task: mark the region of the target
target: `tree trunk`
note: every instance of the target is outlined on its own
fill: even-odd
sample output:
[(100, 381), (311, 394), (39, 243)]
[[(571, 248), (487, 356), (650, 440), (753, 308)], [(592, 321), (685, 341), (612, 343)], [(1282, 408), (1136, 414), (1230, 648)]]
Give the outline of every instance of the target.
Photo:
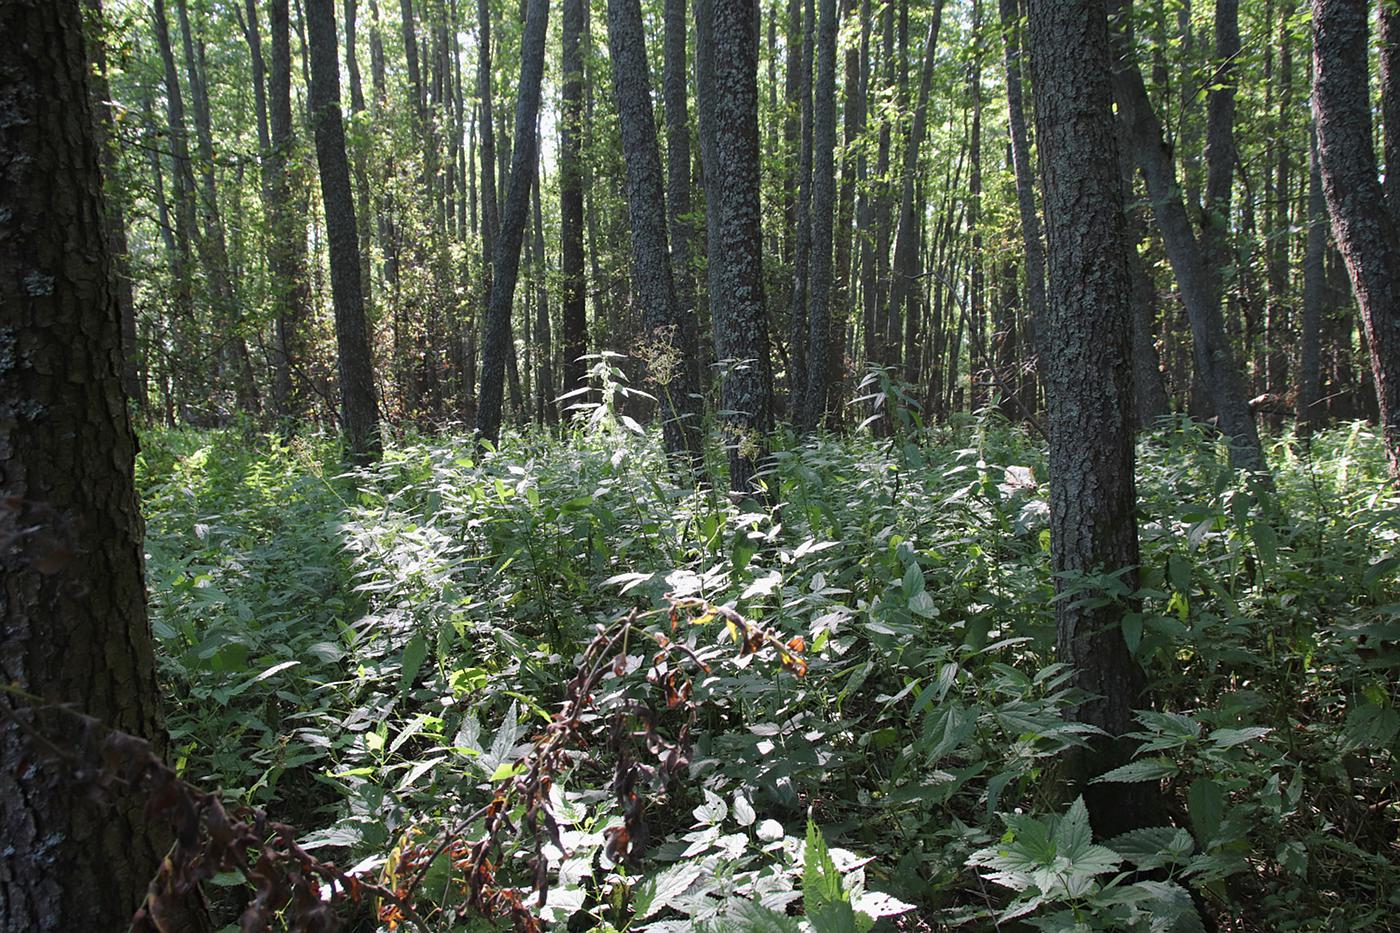
[[(1146, 182), (1148, 195), (1190, 319), (1196, 369), (1208, 388), (1218, 416), (1220, 430), (1231, 439), (1231, 462), (1238, 468), (1260, 473), (1267, 469), (1256, 425), (1245, 395), (1243, 380), (1226, 339), (1217, 279), (1208, 268), (1203, 250), (1189, 222), (1172, 159), (1160, 124), (1148, 98), (1139, 68), (1129, 52), (1129, 36), (1121, 24), (1115, 35), (1117, 62), (1113, 85), (1120, 112), (1130, 123), (1134, 155)], [(1110, 11), (1126, 11), (1125, 0), (1109, 0)]]
[[(0, 633), (0, 681), (164, 747), (164, 737), (142, 571), (141, 520), (132, 478), (136, 444), (122, 390), (122, 335), (103, 212), (102, 183), (78, 0), (0, 5), (0, 92), (6, 117), (0, 124), (0, 273), (0, 486), (5, 500), (0, 511)], [(58, 933), (126, 929), (170, 840), (145, 813), (145, 792), (118, 779), (99, 787), (100, 770), (79, 785), (9, 718), (21, 717), (83, 756), (82, 739), (65, 713), (32, 713), (15, 697), (3, 696), (0, 737), (0, 929), (8, 933)]]
[(1304, 280), (1299, 349), (1299, 368), (1296, 395), (1298, 431), (1308, 435), (1321, 424), (1325, 413), (1319, 403), (1321, 392), (1321, 329), (1326, 290), (1325, 258), (1328, 244), (1328, 215), (1317, 148), (1317, 135), (1315, 121), (1309, 121), (1309, 179), (1307, 193), (1307, 228), (1303, 272)]
[(1161, 363), (1155, 340), (1156, 292), (1151, 273), (1138, 250), (1147, 233), (1147, 226), (1140, 209), (1132, 206), (1135, 200), (1133, 160), (1131, 154), (1131, 127), (1121, 113), (1115, 121), (1117, 136), (1122, 193), (1125, 209), (1128, 265), (1130, 278), (1133, 325), (1133, 350), (1134, 396), (1137, 428), (1146, 431), (1171, 410), (1161, 371)]
[(360, 463), (378, 458), (381, 447), (378, 406), (375, 393), (368, 324), (360, 288), (360, 268), (354, 206), (340, 105), (340, 89), (333, 0), (307, 0), (306, 12), (312, 75), (308, 106), (313, 118), (317, 157), (329, 248), (341, 402), (341, 418), (351, 457)]
[(693, 351), (684, 364), (691, 369), (689, 377), (697, 392), (703, 393), (706, 380), (699, 353), (694, 266), (694, 231), (691, 219), (691, 142), (687, 94), (687, 29), (685, 0), (666, 0), (663, 11), (664, 23), (663, 85), (667, 149), (667, 228), (670, 250), (670, 260), (678, 312), (682, 325), (690, 331), (682, 338)]
[(817, 48), (817, 72), (813, 106), (813, 159), (810, 210), (811, 226), (808, 327), (807, 378), (802, 408), (798, 411), (798, 422), (803, 429), (810, 431), (816, 428), (825, 414), (829, 379), (829, 354), (832, 296), (834, 219), (836, 192), (834, 151), (836, 144), (836, 51), (838, 26), (836, 0), (821, 0)]
[(198, 44), (198, 53), (188, 11), (188, 0), (176, 0), (185, 63), (194, 114), (199, 161), (200, 195), (204, 229), (200, 244), (209, 300), (216, 314), (215, 325), (225, 336), (217, 354), (231, 366), (236, 404), (239, 410), (256, 415), (258, 410), (258, 398), (248, 350), (241, 328), (241, 314), (231, 275), (226, 233), (219, 205), (212, 136), (212, 122), (208, 92), (204, 74), (204, 49), (202, 39)]
[[(889, 314), (892, 321), (899, 322), (901, 309), (912, 315), (918, 294), (917, 283), (919, 244), (919, 219), (915, 204), (915, 184), (919, 157), (927, 133), (928, 107), (938, 35), (941, 25), (944, 0), (935, 0), (932, 17), (927, 35), (917, 103), (911, 128), (905, 143), (898, 225), (895, 240), (893, 272), (889, 292)], [(893, 345), (898, 340), (892, 327), (883, 360), (890, 363), (897, 361), (898, 355)]]
[(1378, 23), (1379, 71), (1381, 98), (1383, 155), (1385, 163), (1384, 195), (1392, 215), (1400, 218), (1400, 10), (1392, 0), (1378, 0)]
[(1207, 130), (1205, 146), (1206, 184), (1201, 226), (1200, 247), (1205, 269), (1218, 296), (1224, 295), (1225, 271), (1233, 266), (1228, 241), (1232, 186), (1237, 155), (1234, 134), (1236, 85), (1235, 64), (1240, 52), (1240, 38), (1238, 20), (1238, 0), (1215, 0), (1215, 59), (1212, 85), (1207, 102)]
[(305, 373), (309, 353), (310, 295), (305, 262), (306, 223), (300, 211), (301, 171), (294, 169), (295, 140), (292, 120), (290, 30), (288, 0), (269, 0), (269, 25), (272, 53), (268, 85), (270, 134), (271, 142), (272, 211), (267, 221), (270, 229), (269, 271), (274, 293), (275, 356), (274, 361), (274, 400), (278, 416), (295, 421), (308, 415), (310, 392)]
[[(1135, 590), (1139, 555), (1135, 510), (1131, 290), (1112, 110), (1112, 67), (1103, 0), (1029, 0), (1029, 39), (1036, 70), (1034, 93), (1037, 134), (1043, 166), (1050, 283), (1043, 372), (1048, 410), (1052, 561), (1058, 592), (1070, 582), (1062, 574), (1114, 574), (1121, 585)], [(1067, 598), (1056, 601), (1057, 656), (1076, 670), (1073, 683), (1093, 697), (1074, 710), (1075, 719), (1099, 727), (1114, 739), (1096, 740), (1065, 763), (1071, 793), (1083, 793), (1096, 832), (1101, 838), (1153, 823), (1153, 784), (1088, 784), (1088, 780), (1128, 760), (1132, 748), (1122, 736), (1134, 728), (1133, 709), (1143, 704), (1145, 677), (1122, 637), (1120, 603)]]
[[(586, 281), (584, 243), (584, 207), (582, 155), (584, 62), (583, 55), (583, 36), (588, 13), (587, 0), (563, 0), (562, 19), (562, 76), (559, 171), (561, 224), (562, 310), (563, 389), (566, 394), (586, 387), (586, 363), (582, 358), (587, 351)], [(581, 401), (577, 396), (569, 396), (568, 405)]]
[[(1037, 212), (1034, 171), (1032, 167), (1024, 106), (1018, 0), (1000, 0), (1000, 21), (1005, 34), (1005, 64), (1007, 88), (1009, 134), (1011, 141), (1013, 170), (1024, 253), (1027, 333), (1022, 352), (1038, 365), (1041, 349), (1039, 335), (1042, 329), (1046, 305), (1045, 280), (1045, 258), (1040, 219)], [(1030, 388), (1022, 396), (1028, 404), (1026, 411), (1033, 411), (1035, 397), (1034, 371), (1024, 379)]]
[(792, 269), (792, 287), (789, 294), (788, 321), (788, 416), (797, 421), (806, 384), (808, 326), (807, 322), (812, 249), (813, 111), (812, 107), (815, 46), (815, 0), (805, 0), (801, 29), (802, 41), (801, 69), (798, 80), (800, 132), (796, 185), (797, 193), (794, 211), (795, 223)]
[[(479, 439), (495, 444), (499, 439), (507, 364), (515, 356), (510, 337), (510, 319), (529, 204), (529, 194), (537, 143), (536, 125), (539, 107), (549, 0), (529, 0), (528, 15), (522, 36), (521, 65), (509, 188), (498, 237), (494, 245), (493, 274), (486, 317), (479, 400), (476, 426)], [(483, 179), (490, 174), (490, 162), (483, 161)], [(481, 0), (480, 8), (485, 21), (487, 15), (486, 0)], [(490, 120), (483, 119), (485, 135), (490, 136)]]
[(659, 149), (656, 137), (641, 11), (639, 0), (608, 0), (608, 27), (614, 90), (626, 168), (626, 185), (631, 231), (633, 296), (642, 307), (650, 380), (656, 385), (666, 451), (677, 471), (696, 476), (703, 468), (703, 443), (699, 397), (691, 361), (695, 359), (694, 327), (683, 318), (675, 294), (666, 227), (666, 217)]
[(555, 424), (558, 419), (556, 400), (558, 389), (554, 376), (551, 325), (549, 308), (548, 267), (543, 229), (541, 181), (537, 158), (534, 176), (534, 232), (533, 255), (535, 266), (534, 272), (536, 281), (536, 338), (539, 348), (538, 376), (536, 380), (537, 408), (537, 419), (546, 424)]
[(756, 475), (768, 460), (768, 436), (772, 428), (772, 382), (769, 339), (763, 289), (756, 57), (757, 13), (750, 0), (696, 0), (700, 127), (707, 199), (708, 289), (717, 357), (727, 369), (722, 382), (723, 441), (729, 452), (731, 490), (763, 497), (763, 480)]
[(185, 118), (184, 100), (171, 44), (169, 24), (163, 0), (153, 0), (153, 25), (162, 62), (171, 155), (171, 197), (174, 216), (175, 260), (172, 266), (173, 305), (171, 319), (175, 357), (172, 376), (181, 409), (185, 409), (198, 394), (199, 373), (193, 371), (198, 328), (195, 319), (193, 288), (194, 264), (192, 245), (196, 227), (193, 177)]
[(1367, 89), (1367, 4), (1360, 0), (1313, 0), (1314, 74), (1313, 106), (1317, 129), (1319, 162), (1334, 235), (1343, 256), (1359, 306), (1368, 346), (1385, 447), (1393, 478), (1400, 480), (1400, 230), (1385, 201), (1378, 178)]
[[(146, 376), (143, 356), (139, 343), (126, 228), (126, 194), (119, 182), (119, 151), (115, 137), (115, 125), (108, 80), (105, 46), (99, 37), (89, 42), (93, 66), (91, 82), (96, 137), (104, 182), (105, 220), (109, 253), (113, 266), (113, 287), (121, 321), (123, 390), (140, 412), (146, 407)], [(87, 10), (101, 23), (103, 15), (100, 0), (84, 0)]]
[(357, 230), (359, 243), (361, 288), (367, 310), (373, 309), (372, 243), (373, 213), (370, 201), (370, 186), (367, 162), (368, 126), (361, 123), (366, 107), (357, 53), (357, 0), (344, 0), (346, 63), (351, 95), (352, 124), (361, 124), (352, 128), (350, 143), (353, 176), (355, 185)]

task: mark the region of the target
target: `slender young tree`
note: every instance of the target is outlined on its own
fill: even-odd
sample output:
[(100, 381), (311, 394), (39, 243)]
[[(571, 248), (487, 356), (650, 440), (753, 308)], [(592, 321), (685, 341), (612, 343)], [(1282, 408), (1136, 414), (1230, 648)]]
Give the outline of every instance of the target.
[(1371, 359), (1372, 376), (1379, 405), (1384, 442), (1393, 477), (1400, 482), (1400, 235), (1395, 218), (1387, 208), (1378, 175), (1373, 141), (1367, 77), (1368, 4), (1363, 0), (1312, 0), (1314, 81), (1313, 106), (1322, 183), (1331, 218), (1333, 234), (1342, 253), (1359, 306)]
[(341, 419), (351, 457), (360, 463), (377, 458), (381, 448), (378, 405), (375, 392), (368, 322), (361, 293), (358, 236), (340, 103), (339, 69), (333, 0), (306, 0), (306, 23), (311, 61), (310, 111), (313, 122), (329, 252), (341, 404)]
[(772, 381), (769, 340), (763, 290), (757, 76), (757, 10), (751, 0), (699, 0), (695, 3), (701, 147), (706, 184), (708, 288), (717, 357), (726, 370), (722, 378), (722, 421), (729, 457), (731, 490), (759, 495), (761, 481), (756, 475), (768, 458), (768, 436), (772, 429)]
[(663, 90), (666, 127), (667, 164), (667, 226), (672, 274), (681, 322), (692, 331), (685, 341), (697, 350), (685, 363), (691, 370), (690, 378), (698, 389), (704, 386), (698, 352), (698, 327), (696, 320), (696, 294), (693, 264), (694, 232), (691, 217), (691, 138), (687, 94), (687, 13), (685, 0), (665, 0), (663, 11), (664, 46), (663, 69)]
[[(142, 527), (133, 480), (135, 441), (122, 388), (121, 326), (103, 215), (103, 195), (79, 0), (0, 3), (0, 165), (0, 358), (0, 621), (0, 682), (164, 746), (151, 630), (146, 612), (142, 562)], [(77, 740), (66, 713), (37, 713), (9, 692), (0, 695), (0, 932), (19, 933), (125, 930), (170, 842), (145, 815), (145, 795), (134, 784), (76, 785), (16, 720)], [(193, 915), (166, 920), (188, 925)]]
[[(1112, 66), (1103, 0), (1029, 0), (1028, 34), (1035, 69), (1034, 96), (1037, 136), (1042, 160), (1049, 264), (1049, 298), (1043, 369), (1048, 414), (1052, 561), (1058, 590), (1063, 591), (1073, 574), (1115, 574), (1131, 591), (1139, 561), (1134, 474), (1132, 327), (1127, 246), (1112, 110)], [(1108, 733), (1065, 763), (1069, 788), (1084, 794), (1095, 830), (1104, 837), (1151, 822), (1149, 784), (1089, 783), (1091, 778), (1125, 762), (1131, 753), (1121, 737), (1133, 729), (1133, 709), (1142, 703), (1145, 677), (1122, 637), (1120, 604), (1067, 597), (1056, 602), (1057, 648), (1060, 660), (1075, 668), (1074, 683), (1092, 697), (1073, 711), (1076, 718)]]
[[(521, 46), (521, 64), (509, 185), (500, 218), (500, 229), (494, 246), (493, 273), (486, 319), (476, 428), (479, 439), (495, 444), (499, 439), (507, 362), (515, 358), (510, 338), (510, 320), (523, 240), (529, 209), (529, 196), (537, 145), (537, 119), (541, 94), (549, 0), (528, 0), (528, 11)], [(484, 162), (483, 178), (491, 172), (490, 164)], [(481, 0), (483, 11), (486, 0)]]

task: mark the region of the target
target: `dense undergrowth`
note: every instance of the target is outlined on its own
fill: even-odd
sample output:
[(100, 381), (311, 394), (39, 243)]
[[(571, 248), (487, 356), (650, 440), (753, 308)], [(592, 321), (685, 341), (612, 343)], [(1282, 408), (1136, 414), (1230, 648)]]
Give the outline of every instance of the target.
[[(606, 748), (582, 749), (550, 795), (565, 832), (547, 848), (550, 894), (542, 916), (562, 930), (860, 930), (880, 916), (881, 929), (1123, 929), (1356, 930), (1389, 928), (1400, 905), (1395, 758), (1400, 725), (1395, 669), (1400, 660), (1400, 500), (1386, 490), (1380, 445), (1365, 426), (1343, 426), (1316, 437), (1308, 454), (1291, 438), (1276, 445), (1277, 498), (1261, 501), (1237, 482), (1216, 444), (1190, 423), (1169, 423), (1139, 445), (1143, 583), (1133, 594), (1115, 580), (1075, 580), (1068, 598), (1126, 600), (1125, 635), (1149, 674), (1156, 712), (1143, 712), (1140, 757), (1110, 778), (1162, 782), (1173, 824), (1094, 844), (1080, 803), (1058, 799), (1052, 761), (1083, 734), (1061, 714), (1075, 699), (1054, 656), (1043, 448), (1021, 432), (989, 419), (895, 436), (780, 443), (775, 474), (782, 505), (769, 511), (667, 479), (655, 439), (606, 423), (561, 439), (533, 432), (480, 457), (464, 437), (400, 438), (376, 467), (344, 475), (330, 442), (190, 431), (146, 433), (138, 471), (147, 515), (148, 576), (174, 746), (182, 774), (298, 825), (319, 853), (394, 882), (414, 844), (489, 799), (565, 696), (565, 686), (597, 625), (689, 595), (728, 605), (803, 649), (805, 677), (757, 655), (715, 652), (726, 626), (683, 626), (673, 634), (716, 660), (695, 683), (696, 720), (686, 778), (643, 794), (649, 845), (639, 862), (614, 864), (607, 831), (621, 822)], [(428, 869), (422, 901), (432, 929), (488, 929), (482, 921), (451, 919), (463, 896), (447, 855)], [(500, 878), (531, 888), (524, 856), (499, 865)], [(362, 906), (357, 929), (385, 925)]]

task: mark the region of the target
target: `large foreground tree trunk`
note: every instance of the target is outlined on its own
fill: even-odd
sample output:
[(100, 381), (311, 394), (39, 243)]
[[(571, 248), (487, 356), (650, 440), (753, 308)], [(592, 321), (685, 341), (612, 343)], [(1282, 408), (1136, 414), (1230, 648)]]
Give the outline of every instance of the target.
[[(141, 523), (133, 483), (135, 442), (122, 389), (122, 337), (110, 266), (78, 0), (13, 0), (0, 6), (0, 166), (0, 367), (0, 682), (99, 718), (106, 724), (163, 745), (158, 688), (142, 578)], [(118, 780), (92, 795), (70, 784), (9, 716), (31, 717), (13, 696), (0, 694), (0, 889), (0, 930), (13, 933), (125, 930), (168, 844), (143, 813), (145, 801)], [(71, 720), (40, 723), (74, 740)]]
[(1367, 3), (1363, 0), (1313, 0), (1314, 81), (1313, 106), (1317, 129), (1319, 162), (1334, 235), (1344, 258), (1360, 310), (1369, 349), (1386, 450), (1393, 477), (1400, 481), (1400, 231), (1384, 200), (1374, 152), (1367, 81)]
[[(1029, 0), (1029, 38), (1036, 69), (1034, 92), (1037, 131), (1044, 173), (1050, 286), (1043, 372), (1049, 420), (1052, 560), (1058, 591), (1068, 583), (1062, 573), (1112, 574), (1133, 590), (1139, 556), (1135, 508), (1131, 288), (1113, 116), (1110, 53), (1103, 0)], [(1132, 709), (1141, 703), (1146, 678), (1124, 643), (1121, 627), (1122, 606), (1112, 601), (1094, 608), (1081, 599), (1061, 599), (1056, 605), (1058, 658), (1076, 669), (1074, 684), (1093, 696), (1076, 710), (1076, 717), (1118, 738), (1133, 729)], [(1146, 784), (1088, 784), (1090, 778), (1124, 762), (1130, 753), (1122, 739), (1100, 740), (1066, 764), (1070, 787), (1084, 794), (1096, 832), (1104, 837), (1145, 823), (1151, 792)]]
[(729, 453), (731, 490), (753, 494), (762, 491), (756, 474), (768, 458), (768, 435), (772, 429), (772, 382), (769, 337), (765, 312), (762, 265), (759, 144), (757, 121), (757, 11), (749, 0), (697, 0), (696, 9), (700, 129), (707, 195), (708, 287), (717, 357), (724, 367), (721, 407), (725, 445)]
[[(499, 440), (507, 362), (514, 359), (514, 349), (511, 345), (510, 321), (529, 206), (529, 198), (537, 146), (537, 118), (539, 109), (549, 2), (545, 0), (530, 0), (521, 48), (521, 67), (509, 183), (494, 249), (492, 279), (485, 326), (477, 427), (478, 438), (495, 443)], [(483, 162), (483, 178), (492, 170), (488, 163)], [(489, 135), (489, 124), (483, 132)]]
[(306, 15), (312, 74), (309, 104), (314, 125), (319, 172), (329, 246), (341, 403), (341, 419), (351, 457), (359, 462), (377, 458), (381, 448), (378, 405), (375, 392), (369, 330), (361, 288), (358, 237), (342, 116), (333, 0), (306, 0)]
[(632, 242), (632, 290), (643, 311), (649, 370), (660, 405), (665, 448), (673, 463), (681, 470), (697, 475), (703, 467), (703, 442), (699, 398), (693, 367), (696, 351), (693, 326), (683, 318), (676, 298), (667, 235), (661, 163), (652, 108), (640, 0), (608, 0), (608, 28), (614, 86), (627, 179), (626, 186)]

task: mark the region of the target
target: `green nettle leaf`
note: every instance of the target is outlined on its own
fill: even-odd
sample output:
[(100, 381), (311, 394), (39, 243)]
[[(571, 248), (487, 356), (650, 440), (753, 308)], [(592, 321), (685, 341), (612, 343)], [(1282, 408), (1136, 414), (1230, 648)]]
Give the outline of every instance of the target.
[(729, 931), (736, 933), (800, 933), (801, 927), (799, 920), (777, 912), (752, 901), (737, 900), (732, 902), (723, 924), (716, 924), (715, 929)]
[(912, 600), (915, 595), (925, 591), (925, 580), (922, 568), (916, 560), (910, 564), (903, 575), (902, 586), (906, 598)]
[(428, 653), (428, 642), (422, 633), (417, 633), (410, 640), (403, 650), (402, 659), (402, 666), (398, 690), (401, 695), (406, 694), (416, 680)]
[(689, 861), (676, 864), (645, 880), (636, 887), (634, 897), (635, 919), (644, 919), (671, 905), (673, 900), (683, 895), (701, 875), (705, 867), (700, 861)]
[(1167, 758), (1155, 757), (1131, 762), (1093, 778), (1092, 783), (1139, 783), (1160, 780), (1174, 776), (1180, 771), (1179, 767)]
[(1246, 727), (1235, 729), (1219, 729), (1212, 732), (1210, 738), (1214, 745), (1220, 748), (1228, 748), (1261, 738), (1274, 730), (1264, 727)]
[[(815, 927), (817, 917), (828, 917), (828, 922), (835, 923), (838, 912), (827, 912), (831, 906), (845, 902), (846, 897), (841, 881), (841, 876), (831, 856), (824, 837), (815, 823), (809, 816), (806, 833), (803, 864), (803, 890), (804, 910)], [(836, 933), (837, 927), (831, 926), (831, 933)], [(854, 930), (854, 916), (850, 929)]]
[(1214, 780), (1202, 777), (1192, 782), (1188, 792), (1188, 813), (1198, 842), (1204, 847), (1216, 836), (1219, 831), (1223, 817), (1226, 799), (1224, 789)]

